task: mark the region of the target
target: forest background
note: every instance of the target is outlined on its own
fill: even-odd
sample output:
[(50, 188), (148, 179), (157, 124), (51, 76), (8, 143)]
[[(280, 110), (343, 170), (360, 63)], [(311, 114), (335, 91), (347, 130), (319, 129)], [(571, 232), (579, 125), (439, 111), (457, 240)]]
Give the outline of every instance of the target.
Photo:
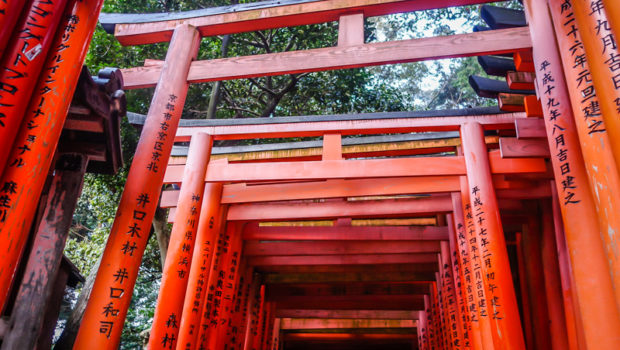
[[(471, 74), (486, 76), (474, 57), (394, 65), (197, 84), (190, 87), (183, 114), (184, 119), (258, 118), (349, 113), (451, 109), (493, 105), (495, 101), (477, 97), (467, 81)], [(78, 325), (76, 319), (97, 269), (99, 260), (112, 224), (139, 136), (139, 130), (129, 124), (126, 118), (122, 122), (121, 134), (125, 165), (117, 175), (87, 175), (74, 217), (65, 253), (87, 278), (87, 283), (66, 295), (56, 336), (62, 344), (70, 340)], [(338, 22), (205, 38), (201, 39), (200, 60), (335, 46), (338, 35)], [(166, 223), (167, 211), (158, 208), (144, 256), (121, 340), (121, 349), (140, 349), (150, 329), (171, 227)], [(369, 18), (365, 19), (365, 42), (372, 42), (472, 32), (473, 25), (482, 24), (478, 6), (461, 7)], [(98, 25), (85, 63), (93, 74), (105, 67), (127, 68), (143, 65), (144, 59), (164, 59), (168, 44), (123, 47)], [(222, 0), (106, 0), (102, 12), (117, 13), (175, 12), (256, 1)], [(126, 90), (129, 111), (146, 115), (154, 89)], [(494, 3), (498, 6), (520, 8), (518, 1)]]

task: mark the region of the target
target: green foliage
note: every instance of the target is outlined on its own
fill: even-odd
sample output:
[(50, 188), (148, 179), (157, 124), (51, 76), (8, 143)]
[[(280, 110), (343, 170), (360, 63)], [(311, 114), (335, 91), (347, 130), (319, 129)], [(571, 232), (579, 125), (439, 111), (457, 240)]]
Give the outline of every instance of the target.
[[(494, 102), (478, 98), (468, 84), (468, 76), (472, 74), (484, 75), (474, 57), (428, 63), (418, 62), (405, 64), (227, 81), (222, 83), (215, 118), (224, 118), (289, 116), (453, 108), (486, 105)], [(111, 228), (138, 138), (138, 132), (124, 120), (121, 128), (125, 165), (115, 176), (87, 175), (75, 215), (72, 229), (65, 252), (85, 276), (89, 273), (103, 251), (108, 233)], [(365, 42), (407, 39), (431, 35), (446, 35), (471, 31), (471, 27), (480, 21), (477, 5), (441, 10), (402, 14), (367, 19), (365, 25)], [(231, 35), (226, 52), (229, 57), (318, 48), (332, 46), (337, 42), (337, 22), (327, 23)], [(121, 348), (141, 348), (140, 333), (150, 328), (161, 277), (161, 264), (156, 239), (150, 239), (142, 263), (122, 337)], [(168, 44), (123, 47), (112, 36), (97, 27), (86, 62), (92, 74), (105, 67), (127, 68), (143, 65), (145, 59), (164, 59)], [(217, 0), (106, 0), (103, 12), (137, 13), (181, 11), (231, 4), (237, 1)], [(204, 83), (191, 85), (186, 101), (183, 118), (205, 118), (214, 83)], [(126, 91), (129, 111), (146, 114), (153, 94), (153, 88)], [(199, 59), (213, 59), (222, 57), (223, 36), (202, 38)]]

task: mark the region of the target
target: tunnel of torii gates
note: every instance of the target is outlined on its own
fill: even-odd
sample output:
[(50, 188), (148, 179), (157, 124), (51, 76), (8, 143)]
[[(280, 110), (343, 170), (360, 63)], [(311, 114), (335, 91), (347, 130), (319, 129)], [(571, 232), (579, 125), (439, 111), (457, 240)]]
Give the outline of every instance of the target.
[[(143, 67), (123, 69), (124, 89), (156, 87), (153, 97), (115, 218), (73, 349), (117, 349), (156, 207), (168, 208), (172, 231), (148, 345), (149, 349), (616, 349), (620, 348), (620, 55), (615, 39), (620, 33), (620, 2), (613, 0), (524, 0), (526, 26), (498, 23), (487, 30), (465, 34), (365, 44), (362, 26), (366, 17), (487, 2), (470, 0), (285, 0), (254, 3), (165, 15), (101, 15), (100, 21), (124, 46), (170, 42), (165, 61), (147, 60)], [(189, 84), (195, 83), (480, 55), (514, 56), (516, 71), (532, 78), (526, 85), (537, 92), (513, 106), (452, 111), (377, 113), (349, 115), (198, 121), (180, 121)], [(196, 59), (201, 37), (320, 23), (339, 21), (338, 43), (334, 47), (200, 61)], [(211, 151), (214, 140), (317, 137), (309, 148), (291, 142), (226, 156)], [(4, 306), (12, 269), (21, 248), (3, 244), (2, 301)], [(3, 236), (24, 226), (22, 212), (14, 211), (1, 222)], [(88, 5), (98, 13), (102, 1), (74, 1), (92, 23), (93, 14), (83, 9)]]

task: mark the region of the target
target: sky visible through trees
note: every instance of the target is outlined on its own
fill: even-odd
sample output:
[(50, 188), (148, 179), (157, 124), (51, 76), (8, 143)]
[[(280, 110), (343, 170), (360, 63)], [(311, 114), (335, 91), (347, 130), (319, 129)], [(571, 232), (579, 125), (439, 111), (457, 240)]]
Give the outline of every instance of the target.
[[(496, 101), (479, 98), (469, 86), (468, 77), (473, 74), (486, 76), (474, 57), (334, 71), (239, 80), (191, 85), (182, 118), (200, 119), (209, 118), (237, 118), (285, 116), (418, 110), (449, 109), (491, 105)], [(78, 203), (65, 253), (76, 265), (84, 276), (89, 276), (103, 250), (116, 210), (139, 134), (125, 119), (121, 127), (125, 165), (118, 175), (87, 175), (82, 195)], [(334, 46), (337, 40), (337, 22), (202, 39), (199, 60)], [(465, 7), (368, 18), (365, 22), (365, 42), (396, 40), (471, 32), (474, 25), (481, 23), (478, 6)], [(164, 212), (158, 214), (143, 260), (123, 334), (121, 349), (136, 349), (142, 346), (142, 333), (150, 328), (160, 282), (162, 261), (160, 251), (164, 251), (170, 229), (165, 222)], [(115, 39), (99, 27), (94, 36), (86, 63), (94, 76), (101, 67), (114, 67), (123, 68), (143, 65), (144, 59), (164, 59), (168, 44), (161, 44), (122, 48)], [(106, 0), (103, 12), (137, 13), (182, 11), (231, 4), (237, 1), (207, 0)], [(128, 111), (146, 114), (154, 89), (127, 90)], [(68, 294), (61, 318), (67, 318), (78, 297), (80, 289)], [(495, 4), (499, 6), (520, 7), (517, 1)], [(61, 332), (65, 323), (61, 322), (57, 334)]]

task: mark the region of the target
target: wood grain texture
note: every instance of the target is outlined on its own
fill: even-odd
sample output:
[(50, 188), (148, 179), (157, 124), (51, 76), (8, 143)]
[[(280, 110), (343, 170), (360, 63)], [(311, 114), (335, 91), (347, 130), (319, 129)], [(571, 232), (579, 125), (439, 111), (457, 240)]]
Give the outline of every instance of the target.
[[(496, 54), (509, 52), (532, 47), (528, 28), (514, 28), (464, 34), (366, 44), (342, 47), (335, 47), (218, 59), (192, 62), (188, 78), (189, 83), (195, 83), (298, 73), (350, 68), (438, 59), (444, 58), (472, 56), (482, 54)], [(148, 66), (123, 69), (124, 89), (142, 88), (155, 86), (159, 78), (161, 66), (150, 63)]]

